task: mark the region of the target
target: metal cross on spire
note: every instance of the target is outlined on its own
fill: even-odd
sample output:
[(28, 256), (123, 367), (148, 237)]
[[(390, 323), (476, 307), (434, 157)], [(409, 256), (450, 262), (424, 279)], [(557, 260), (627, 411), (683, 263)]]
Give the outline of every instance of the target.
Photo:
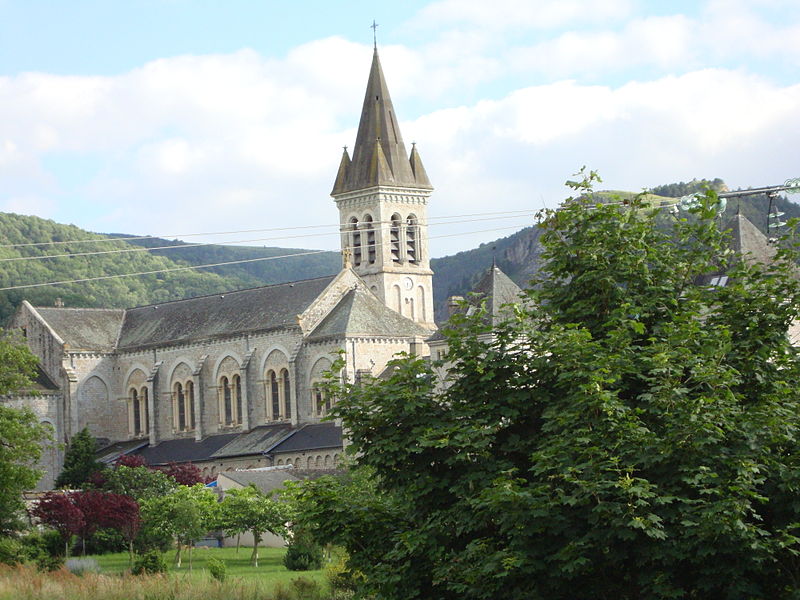
[(377, 27), (380, 25), (376, 23), (374, 19), (373, 18), (373, 22), (371, 26), (369, 27), (373, 29), (373, 35), (374, 47), (376, 50), (377, 46), (377, 39), (376, 35)]

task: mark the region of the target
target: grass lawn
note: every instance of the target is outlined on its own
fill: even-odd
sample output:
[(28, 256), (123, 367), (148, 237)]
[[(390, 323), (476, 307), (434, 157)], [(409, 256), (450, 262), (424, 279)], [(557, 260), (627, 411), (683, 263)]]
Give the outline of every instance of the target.
[[(184, 551), (182, 565), (179, 569), (174, 566), (175, 551), (170, 551), (164, 554), (171, 575), (192, 580), (206, 580), (211, 579), (205, 564), (213, 557), (226, 562), (228, 579), (238, 579), (244, 581), (256, 581), (268, 585), (281, 583), (288, 585), (292, 580), (302, 577), (316, 581), (321, 584), (326, 584), (323, 570), (307, 571), (289, 571), (282, 565), (286, 548), (259, 548), (259, 565), (256, 569), (250, 565), (251, 548), (242, 547), (237, 556), (235, 548), (214, 548), (202, 547), (193, 549), (192, 567), (190, 570), (188, 554)], [(127, 552), (90, 556), (98, 561), (103, 573), (108, 574), (124, 573), (129, 567), (129, 558)]]

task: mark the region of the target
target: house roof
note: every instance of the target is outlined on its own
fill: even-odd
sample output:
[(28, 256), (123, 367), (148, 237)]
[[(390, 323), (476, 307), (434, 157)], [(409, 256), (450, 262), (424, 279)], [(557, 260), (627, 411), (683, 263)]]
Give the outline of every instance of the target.
[(293, 452), (299, 452), (327, 448), (339, 448), (343, 446), (342, 428), (332, 423), (323, 423), (306, 425), (295, 431), (295, 433), (278, 444), (269, 451), (274, 454)]
[(249, 469), (245, 470), (227, 471), (218, 475), (218, 477), (223, 476), (244, 487), (253, 484), (263, 493), (269, 493), (281, 488), (286, 481), (296, 481), (301, 478), (293, 474), (291, 469)]
[(750, 221), (743, 215), (737, 213), (728, 223), (727, 228), (731, 230), (731, 246), (734, 251), (741, 255), (745, 262), (765, 264), (771, 262), (774, 258), (776, 250), (769, 242), (767, 237)]
[(35, 307), (36, 311), (69, 347), (73, 351), (112, 352), (115, 347), (125, 313), (123, 309), (74, 308), (52, 307)]
[[(472, 293), (466, 297), (467, 306), (460, 308), (457, 312), (469, 311), (471, 307), (478, 307), (485, 301), (487, 322), (496, 323), (503, 317), (503, 307), (511, 303), (520, 301), (521, 288), (502, 271), (497, 265), (493, 264), (483, 275), (473, 289)], [(435, 341), (445, 339), (441, 329), (431, 336), (427, 341)]]
[(144, 448), (149, 444), (148, 440), (139, 439), (113, 443), (108, 446), (103, 447), (96, 453), (96, 457), (99, 462), (106, 464), (113, 464), (116, 460), (122, 456), (134, 453), (137, 450)]
[(325, 338), (346, 335), (361, 335), (373, 337), (402, 337), (427, 336), (429, 331), (421, 326), (387, 307), (370, 292), (359, 288), (349, 290), (336, 306), (317, 326), (309, 335), (309, 340), (319, 340)]
[(410, 159), (406, 151), (376, 48), (374, 54), (366, 90), (352, 161), (345, 149), (331, 195), (383, 185), (429, 189), (432, 189), (418, 153), (413, 152)]
[(269, 330), (297, 325), (296, 319), (325, 289), (333, 280), (334, 276), (323, 277), (199, 297), (130, 309), (126, 311), (119, 339), (118, 350), (130, 350), (213, 338), (251, 331)]

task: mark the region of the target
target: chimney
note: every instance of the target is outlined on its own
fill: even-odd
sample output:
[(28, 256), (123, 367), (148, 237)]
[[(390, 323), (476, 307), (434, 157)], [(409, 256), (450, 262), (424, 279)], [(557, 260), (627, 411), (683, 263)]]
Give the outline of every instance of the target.
[(54, 305), (55, 307), (60, 308), (64, 307), (64, 303), (62, 298), (61, 297), (57, 297), (55, 300)]

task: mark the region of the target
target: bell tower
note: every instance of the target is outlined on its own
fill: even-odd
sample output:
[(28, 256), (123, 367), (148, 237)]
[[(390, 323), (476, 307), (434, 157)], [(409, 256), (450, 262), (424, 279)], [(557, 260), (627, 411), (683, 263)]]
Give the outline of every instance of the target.
[(340, 214), (341, 241), (343, 252), (350, 257), (351, 266), (388, 307), (429, 328), (435, 329), (433, 310), (432, 281), (428, 250), (427, 221), (427, 202), (433, 190), (415, 145), (407, 155), (381, 66), (378, 52), (375, 48), (352, 159), (345, 148), (331, 195), (334, 199)]

